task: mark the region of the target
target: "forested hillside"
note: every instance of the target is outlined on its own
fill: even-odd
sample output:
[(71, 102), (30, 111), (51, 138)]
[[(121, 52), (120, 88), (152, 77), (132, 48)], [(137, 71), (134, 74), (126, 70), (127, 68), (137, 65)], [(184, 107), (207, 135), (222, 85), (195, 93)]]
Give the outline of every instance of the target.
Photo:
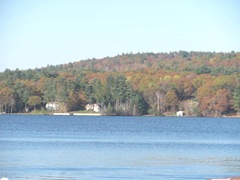
[(150, 53), (124, 54), (113, 57), (108, 57), (101, 59), (91, 59), (55, 66), (50, 65), (44, 68), (40, 68), (24, 70), (17, 69), (13, 71), (7, 69), (0, 74), (0, 111), (9, 113), (12, 112), (25, 112), (28, 108), (31, 112), (35, 109), (40, 109), (44, 110), (47, 102), (56, 102), (62, 105), (58, 112), (65, 112), (85, 109), (85, 105), (95, 103), (101, 106), (101, 113), (107, 115), (140, 115), (144, 114), (165, 115), (175, 115), (176, 111), (183, 110), (189, 116), (211, 116), (234, 115), (240, 111), (240, 53), (233, 52), (229, 53), (199, 52), (194, 52), (178, 51), (180, 52), (162, 53)]

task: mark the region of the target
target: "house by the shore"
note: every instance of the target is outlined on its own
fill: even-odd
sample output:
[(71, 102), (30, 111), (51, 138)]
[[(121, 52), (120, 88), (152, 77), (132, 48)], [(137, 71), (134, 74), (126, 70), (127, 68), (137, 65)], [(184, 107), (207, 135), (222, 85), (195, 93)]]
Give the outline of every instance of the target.
[(93, 104), (87, 104), (85, 107), (85, 109), (89, 111), (100, 112), (101, 110), (101, 109), (100, 105), (99, 105), (95, 103)]
[(184, 111), (177, 111), (176, 114), (176, 116), (185, 116), (185, 115)]
[(46, 107), (47, 110), (51, 111), (55, 111), (59, 109), (59, 103), (55, 102), (48, 102), (45, 107)]

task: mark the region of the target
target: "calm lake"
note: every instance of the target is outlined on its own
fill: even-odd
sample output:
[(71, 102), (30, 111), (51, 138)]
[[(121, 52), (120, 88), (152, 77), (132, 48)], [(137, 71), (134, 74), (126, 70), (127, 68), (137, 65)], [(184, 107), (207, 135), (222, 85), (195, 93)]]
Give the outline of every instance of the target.
[(58, 180), (103, 179), (153, 179), (176, 180), (218, 178), (223, 177), (236, 176), (240, 176), (240, 119), (234, 118), (188, 118), (166, 117), (112, 117), (102, 116), (98, 117), (84, 116), (47, 116), (15, 115), (0, 115), (0, 178), (6, 175), (11, 180), (23, 180), (27, 179), (36, 180)]

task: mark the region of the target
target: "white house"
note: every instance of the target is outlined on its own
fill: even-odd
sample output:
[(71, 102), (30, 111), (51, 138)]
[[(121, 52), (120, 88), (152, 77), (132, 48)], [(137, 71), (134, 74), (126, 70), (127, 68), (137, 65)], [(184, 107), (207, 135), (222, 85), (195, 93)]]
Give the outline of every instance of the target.
[(86, 110), (90, 111), (99, 112), (100, 112), (101, 108), (98, 104), (88, 104), (85, 106)]
[(46, 109), (50, 111), (54, 111), (59, 109), (59, 104), (56, 102), (48, 102), (45, 107), (46, 107)]
[(184, 116), (185, 115), (184, 111), (177, 111), (176, 115), (179, 116)]

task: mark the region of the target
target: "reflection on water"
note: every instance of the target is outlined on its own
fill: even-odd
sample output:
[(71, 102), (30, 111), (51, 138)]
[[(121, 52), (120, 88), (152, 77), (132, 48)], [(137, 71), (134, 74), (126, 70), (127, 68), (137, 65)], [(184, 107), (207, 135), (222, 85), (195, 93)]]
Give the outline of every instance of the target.
[(38, 180), (43, 179), (63, 180), (86, 179), (188, 179), (201, 179), (234, 176), (240, 176), (240, 144), (239, 119), (184, 118), (136, 117), (106, 117), (44, 116), (5, 116), (0, 116), (0, 141), (1, 147), (0, 160), (0, 177), (7, 175), (11, 179), (34, 179)]

